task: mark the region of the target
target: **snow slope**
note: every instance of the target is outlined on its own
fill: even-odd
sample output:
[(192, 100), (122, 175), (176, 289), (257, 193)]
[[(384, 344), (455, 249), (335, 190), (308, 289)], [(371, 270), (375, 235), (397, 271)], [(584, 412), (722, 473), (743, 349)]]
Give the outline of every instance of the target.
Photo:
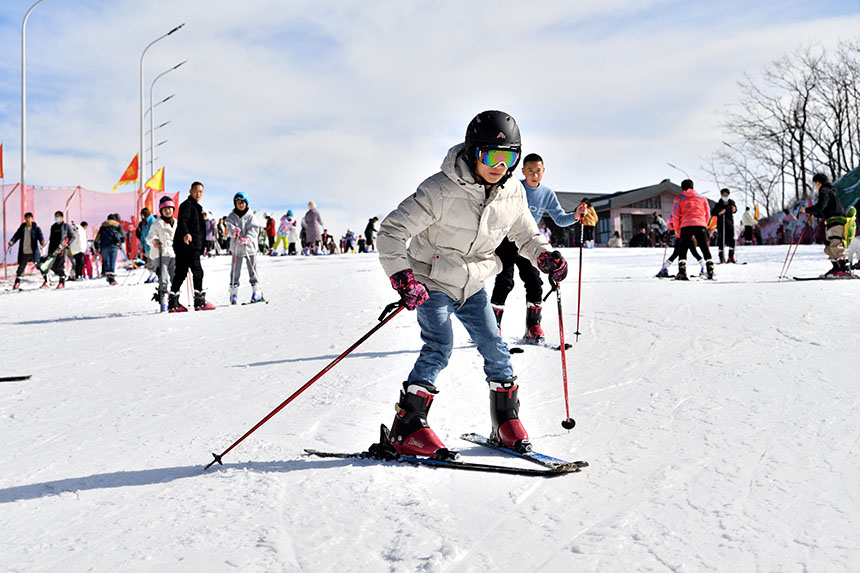
[[(0, 383), (0, 570), (20, 571), (856, 571), (860, 550), (860, 437), (855, 345), (859, 281), (777, 281), (786, 247), (740, 248), (745, 265), (717, 265), (718, 282), (654, 280), (663, 250), (585, 250), (580, 339), (568, 355), (574, 430), (565, 431), (560, 353), (535, 346), (512, 357), (521, 384), (522, 416), (538, 451), (592, 463), (584, 472), (551, 479), (483, 474), (302, 456), (304, 448), (344, 451), (362, 450), (376, 439), (379, 423), (390, 424), (398, 389), (421, 346), (413, 313), (403, 312), (227, 456), (224, 466), (202, 471), (213, 453), (223, 450), (372, 327), (384, 305), (396, 299), (374, 255), (263, 259), (259, 264), (269, 305), (219, 307), (215, 312), (161, 315), (154, 311), (149, 284), (108, 288), (104, 282), (70, 283), (65, 291), (0, 292), (0, 375), (33, 373), (30, 381)], [(462, 432), (489, 432), (488, 398), (478, 355), (457, 323), (455, 356), (440, 378), (431, 423), (443, 439), (470, 460), (522, 464), (457, 439)], [(205, 261), (210, 300), (225, 304), (228, 256)], [(570, 250), (571, 278), (562, 285), (567, 340), (575, 330), (577, 251)], [(803, 246), (793, 264), (792, 274), (812, 276), (829, 268), (819, 246)], [(524, 329), (524, 295), (519, 285), (510, 298), (503, 327), (511, 341)], [(551, 342), (558, 341), (554, 296), (544, 308), (544, 324)]]

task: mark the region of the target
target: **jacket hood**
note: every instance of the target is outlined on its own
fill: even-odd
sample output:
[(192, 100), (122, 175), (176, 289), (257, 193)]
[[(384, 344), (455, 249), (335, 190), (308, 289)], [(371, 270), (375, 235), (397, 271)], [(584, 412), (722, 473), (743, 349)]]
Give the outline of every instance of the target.
[(459, 184), (464, 183), (473, 185), (477, 184), (470, 167), (463, 154), (465, 148), (465, 144), (461, 143), (450, 148), (441, 166), (441, 171), (452, 181)]

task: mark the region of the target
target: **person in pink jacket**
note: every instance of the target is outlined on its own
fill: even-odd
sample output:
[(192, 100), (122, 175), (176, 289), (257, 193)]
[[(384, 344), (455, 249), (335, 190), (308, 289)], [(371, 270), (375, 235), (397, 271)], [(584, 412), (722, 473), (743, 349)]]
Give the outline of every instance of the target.
[(673, 208), (672, 215), (676, 236), (680, 238), (681, 246), (678, 274), (674, 277), (678, 280), (688, 280), (686, 272), (686, 256), (694, 238), (701, 249), (705, 259), (707, 278), (713, 281), (714, 277), (713, 264), (708, 244), (707, 227), (710, 216), (710, 211), (707, 199), (695, 191), (693, 181), (688, 178), (681, 183), (682, 193), (675, 198)]

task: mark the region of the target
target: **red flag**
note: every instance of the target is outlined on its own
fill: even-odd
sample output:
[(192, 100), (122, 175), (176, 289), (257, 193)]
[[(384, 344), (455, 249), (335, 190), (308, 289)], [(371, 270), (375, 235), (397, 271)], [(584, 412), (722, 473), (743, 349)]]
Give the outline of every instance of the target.
[(113, 191), (115, 193), (118, 186), (124, 184), (135, 182), (138, 180), (139, 165), (138, 164), (138, 155), (135, 155), (131, 162), (125, 171), (118, 183), (114, 186)]

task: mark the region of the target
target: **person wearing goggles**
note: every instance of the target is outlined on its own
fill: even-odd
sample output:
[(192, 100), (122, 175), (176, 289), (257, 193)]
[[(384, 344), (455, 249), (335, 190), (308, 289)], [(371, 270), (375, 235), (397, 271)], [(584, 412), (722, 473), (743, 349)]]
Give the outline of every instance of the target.
[(530, 450), (528, 435), (518, 417), (518, 387), (507, 346), (500, 335), (483, 281), (497, 274), (502, 266), (494, 251), (506, 236), (519, 248), (520, 254), (558, 282), (567, 275), (567, 264), (540, 233), (530, 212), (522, 183), (510, 177), (520, 161), (521, 141), (518, 125), (509, 114), (499, 111), (486, 111), (476, 115), (467, 128), (465, 140), (450, 149), (439, 172), (429, 178), (382, 221), (377, 240), (380, 262), (406, 309), (416, 310), (424, 344), (412, 369), (402, 386), (387, 444), (380, 444), (395, 454), (448, 458), (456, 457), (428, 425), (427, 415), (438, 390), (435, 385), (438, 374), (445, 368), (453, 350), (452, 313), (462, 322), (483, 358), (483, 369), (490, 396), (491, 439), (502, 445), (524, 451)]

